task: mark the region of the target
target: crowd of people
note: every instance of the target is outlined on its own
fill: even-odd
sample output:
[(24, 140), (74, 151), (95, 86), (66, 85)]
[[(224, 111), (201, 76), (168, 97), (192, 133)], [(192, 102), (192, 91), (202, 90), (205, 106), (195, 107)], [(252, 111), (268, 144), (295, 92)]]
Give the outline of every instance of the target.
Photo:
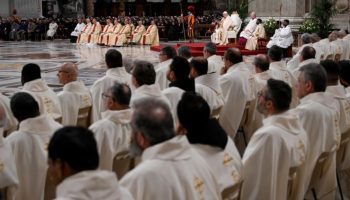
[[(10, 98), (0, 95), (0, 125), (5, 137), (0, 137), (0, 188), (6, 188), (6, 196), (15, 199), (43, 199), (49, 179), (56, 185), (55, 196), (59, 199), (233, 199), (240, 195), (240, 199), (335, 199), (339, 187), (343, 186), (342, 195), (349, 196), (349, 163), (348, 140), (350, 128), (350, 35), (343, 31), (330, 33), (329, 38), (321, 40), (315, 35), (306, 34), (302, 35), (303, 45), (287, 64), (284, 58), (284, 47), (277, 42), (270, 47), (266, 55), (258, 55), (254, 58), (253, 67), (244, 62), (241, 51), (237, 48), (228, 48), (223, 57), (216, 55), (217, 45), (211, 42), (205, 45), (202, 57), (192, 57), (190, 48), (184, 45), (176, 51), (172, 46), (163, 47), (159, 54), (159, 64), (155, 66), (151, 62), (135, 60), (130, 73), (125, 69), (122, 54), (116, 49), (109, 49), (105, 56), (107, 72), (88, 89), (78, 78), (78, 66), (73, 63), (63, 63), (57, 74), (64, 90), (56, 94), (41, 77), (40, 66), (31, 63), (24, 66), (21, 73), (23, 91), (15, 94)], [(117, 28), (121, 30), (131, 29), (130, 18), (125, 18), (125, 25), (117, 27), (118, 20), (109, 19), (101, 34), (86, 34), (85, 29), (98, 30), (98, 21), (94, 19), (77, 34), (78, 43), (94, 41), (99, 44), (113, 40), (117, 44), (122, 36), (116, 33), (115, 37), (107, 31)], [(117, 170), (123, 162), (118, 157), (131, 159), (125, 172)], [(242, 133), (245, 145), (235, 146)], [(142, 41), (145, 34), (136, 36)], [(335, 176), (341, 174), (339, 184)]]

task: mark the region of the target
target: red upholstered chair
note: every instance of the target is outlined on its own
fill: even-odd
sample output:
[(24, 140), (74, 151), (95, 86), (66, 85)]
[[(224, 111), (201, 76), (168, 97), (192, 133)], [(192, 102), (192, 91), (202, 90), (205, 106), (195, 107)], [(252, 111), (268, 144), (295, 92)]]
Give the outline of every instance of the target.
[(267, 49), (266, 46), (268, 42), (269, 41), (264, 38), (260, 38), (259, 37), (258, 42), (257, 50), (266, 50)]

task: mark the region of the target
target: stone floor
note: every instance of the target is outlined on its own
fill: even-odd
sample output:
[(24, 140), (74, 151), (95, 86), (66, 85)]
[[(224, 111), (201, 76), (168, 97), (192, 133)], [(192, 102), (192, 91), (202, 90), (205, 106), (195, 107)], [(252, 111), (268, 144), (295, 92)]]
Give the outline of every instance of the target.
[[(67, 40), (53, 40), (55, 41), (31, 42), (10, 42), (0, 41), (0, 92), (9, 96), (15, 92), (20, 90), (22, 86), (20, 82), (21, 70), (24, 65), (28, 63), (36, 63), (42, 68), (42, 76), (54, 90), (59, 91), (63, 87), (58, 83), (57, 74), (59, 66), (65, 62), (73, 62), (78, 64), (79, 68), (79, 79), (85, 82), (88, 86), (92, 85), (95, 80), (104, 75), (106, 68), (104, 60), (104, 56), (109, 47), (91, 46), (78, 46), (74, 44), (70, 44)], [(152, 52), (148, 46), (135, 46), (131, 47), (123, 47), (117, 48), (128, 62), (137, 59), (147, 60), (155, 64), (159, 62), (157, 52)]]

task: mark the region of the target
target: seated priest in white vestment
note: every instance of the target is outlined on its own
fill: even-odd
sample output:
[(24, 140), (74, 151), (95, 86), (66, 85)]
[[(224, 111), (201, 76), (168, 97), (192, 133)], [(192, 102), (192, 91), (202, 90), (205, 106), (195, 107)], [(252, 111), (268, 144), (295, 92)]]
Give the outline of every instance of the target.
[(195, 81), (195, 91), (201, 95), (206, 101), (209, 105), (211, 114), (216, 114), (212, 112), (220, 111), (224, 105), (225, 104), (225, 100), (219, 83), (219, 74), (217, 73), (211, 72), (213, 73), (207, 73), (208, 71), (208, 62), (205, 58), (201, 57), (197, 57), (192, 59), (190, 63), (191, 71), (190, 75)]
[(146, 30), (144, 24), (143, 26), (143, 21), (139, 20), (141, 21), (138, 21), (138, 26), (133, 31), (131, 35), (131, 42), (135, 44), (139, 44), (139, 43), (141, 40), (142, 36)]
[(273, 45), (268, 51), (268, 55), (270, 62), (269, 70), (270, 72), (271, 77), (275, 79), (284, 81), (289, 84), (293, 91), (292, 99), (291, 108), (294, 108), (298, 103), (298, 98), (296, 94), (296, 85), (297, 81), (295, 77), (293, 75), (287, 68), (285, 61), (282, 60), (283, 55), (283, 51), (282, 48), (281, 48), (276, 45)]
[(162, 92), (168, 99), (170, 103), (170, 109), (172, 113), (176, 126), (178, 122), (177, 112), (176, 111), (178, 103), (180, 100), (183, 93), (187, 91), (190, 92), (195, 92), (195, 80), (190, 78), (190, 66), (186, 58), (181, 57), (176, 55), (173, 59), (172, 63), (170, 65), (169, 70), (167, 73), (167, 79), (170, 80), (169, 88), (164, 89)]
[(104, 40), (107, 39), (108, 35), (109, 34), (113, 32), (114, 26), (112, 20), (113, 19), (107, 18), (106, 20), (106, 24), (103, 29), (101, 33), (99, 35), (98, 39), (97, 44), (102, 45)]
[(131, 88), (131, 76), (126, 70), (123, 64), (122, 54), (117, 50), (111, 49), (107, 51), (105, 56), (105, 60), (107, 67), (106, 75), (95, 81), (90, 90), (92, 97), (93, 106), (92, 107), (92, 123), (97, 121), (101, 119), (101, 113), (106, 110), (105, 106), (102, 99), (102, 94), (106, 92), (109, 88), (113, 86), (115, 82), (124, 83), (128, 84)]
[(77, 199), (85, 200), (133, 200), (131, 194), (124, 188), (119, 185), (117, 178), (114, 172), (111, 172), (97, 169), (99, 164), (99, 157), (97, 148), (97, 144), (91, 131), (85, 128), (68, 126), (60, 129), (55, 132), (48, 146), (48, 155), (49, 175), (54, 183), (58, 185), (56, 189), (56, 200), (79, 200)]
[(91, 31), (88, 35), (87, 43), (94, 44), (96, 44), (98, 42), (99, 38), (99, 36), (102, 30), (102, 26), (101, 25), (97, 20), (98, 19), (94, 18), (92, 20), (92, 25), (93, 23), (91, 30)]
[(169, 87), (169, 85), (170, 81), (167, 78), (167, 74), (168, 70), (173, 58), (177, 55), (176, 50), (171, 46), (167, 46), (163, 48), (162, 48), (159, 54), (159, 59), (160, 63), (156, 66), (155, 65), (156, 77), (156, 81), (159, 86), (160, 86), (161, 90), (163, 90)]
[(178, 52), (178, 56), (180, 56), (186, 58), (189, 63), (191, 61), (193, 57), (192, 56), (191, 50), (188, 46), (182, 45), (184, 46), (180, 46), (177, 50)]
[(130, 19), (125, 19), (125, 24), (122, 30), (118, 33), (114, 39), (115, 43), (114, 42), (113, 46), (122, 46), (126, 43), (132, 32), (131, 21)]
[(46, 115), (39, 112), (39, 106), (37, 102), (29, 93), (19, 92), (14, 95), (11, 99), (11, 110), (19, 122), (19, 126), (18, 131), (13, 132), (5, 139), (5, 143), (9, 146), (12, 151), (16, 166), (19, 183), (16, 199), (31, 199), (44, 200), (44, 191), (47, 172), (47, 147), (51, 137), (56, 130), (62, 127), (62, 126)]
[(0, 105), (4, 110), (6, 120), (5, 120), (3, 128), (3, 133), (1, 134), (0, 135), (3, 136), (7, 135), (16, 130), (17, 130), (18, 124), (18, 122), (16, 118), (14, 117), (10, 107), (10, 99), (6, 96), (0, 93)]
[[(341, 134), (347, 133), (350, 129), (350, 98), (346, 96), (346, 91), (344, 87), (344, 86), (339, 83), (339, 69), (338, 65), (335, 61), (329, 60), (325, 60), (320, 63), (325, 70), (327, 74), (327, 84), (326, 93), (330, 94), (334, 97), (337, 102), (338, 100), (340, 110), (339, 111), (340, 117), (339, 122), (339, 126)], [(348, 167), (349, 169), (350, 167), (350, 162)], [(341, 166), (336, 166), (339, 167)]]
[(112, 39), (114, 39), (116, 35), (120, 32), (123, 27), (119, 22), (117, 17), (116, 19), (115, 17), (114, 21), (114, 25), (111, 32), (108, 32), (108, 34), (103, 35), (101, 43), (104, 45), (107, 45), (112, 46), (115, 42), (115, 40), (112, 41)]
[(338, 62), (340, 72), (339, 73), (340, 83), (345, 87), (346, 95), (346, 96), (350, 96), (350, 64), (350, 60), (343, 60)]
[(339, 61), (340, 60), (345, 59), (344, 56), (344, 51), (346, 51), (348, 47), (348, 44), (342, 40), (343, 39), (339, 37), (339, 32), (337, 31), (333, 31), (334, 36), (334, 40), (330, 43), (334, 56), (333, 60)]
[(218, 45), (226, 40), (223, 38), (225, 37), (224, 32), (223, 22), (218, 19), (215, 19), (215, 29), (211, 36), (210, 35), (211, 39), (211, 42), (217, 45)]
[(268, 48), (270, 48), (275, 45), (283, 49), (283, 55), (286, 59), (287, 55), (287, 49), (293, 44), (294, 40), (292, 33), (292, 31), (289, 25), (289, 20), (285, 19), (282, 23), (282, 27), (276, 30), (274, 35), (270, 40), (266, 46)]
[(222, 197), (232, 199), (238, 196), (240, 185), (242, 181), (242, 169), (243, 169), (241, 157), (233, 141), (228, 136), (219, 124), (217, 120), (210, 117), (210, 109), (208, 103), (198, 94), (186, 92), (182, 96), (177, 108), (180, 124), (177, 130), (178, 134), (185, 134), (192, 147), (197, 150), (200, 155), (205, 159), (212, 170), (219, 184), (219, 188), (222, 193), (229, 188), (237, 186), (238, 190), (231, 190), (230, 193)]
[(86, 20), (86, 24), (82, 30), (79, 34), (77, 40), (76, 44), (84, 44), (88, 42), (88, 37), (91, 32), (93, 28), (93, 24), (92, 24), (90, 19), (88, 17)]
[(185, 136), (176, 136), (175, 133), (173, 120), (169, 106), (159, 99), (150, 98), (146, 98), (135, 103), (131, 124), (132, 130), (132, 137), (130, 149), (133, 156), (141, 156), (141, 162), (121, 179), (120, 184), (128, 189), (133, 196), (135, 200), (153, 200), (157, 199), (168, 200), (172, 200), (189, 199), (193, 200), (208, 199), (221, 199), (220, 189), (217, 180), (212, 171), (204, 159), (191, 146)]
[(47, 34), (47, 37), (52, 39), (56, 33), (56, 32), (58, 28), (58, 24), (53, 20), (52, 19), (49, 25), (49, 31), (48, 29), (46, 36)]
[(119, 83), (115, 83), (104, 95), (104, 102), (108, 109), (102, 113), (102, 119), (96, 122), (88, 128), (93, 131), (98, 147), (100, 157), (99, 168), (102, 169), (112, 171), (113, 167), (113, 162), (116, 156), (120, 153), (128, 152), (129, 148), (131, 134), (131, 130), (130, 123), (132, 111), (129, 106), (131, 95), (131, 91), (128, 85)]
[(155, 46), (159, 45), (159, 35), (157, 25), (156, 25), (154, 20), (152, 20), (150, 26), (149, 25), (146, 31), (142, 36), (140, 43), (140, 44), (145, 45)]
[(230, 17), (232, 21), (233, 26), (232, 30), (228, 31), (228, 39), (235, 38), (237, 38), (238, 35), (237, 35), (240, 30), (242, 23), (242, 21), (238, 13), (236, 12), (238, 11), (232, 11), (232, 13)]
[(301, 35), (302, 46), (298, 48), (298, 50), (296, 54), (292, 57), (292, 59), (287, 62), (287, 68), (289, 71), (293, 71), (297, 69), (300, 63), (300, 58), (302, 50), (306, 47), (311, 46), (312, 48), (313, 44), (312, 42), (312, 38), (311, 34), (307, 33), (305, 33)]
[(247, 25), (240, 34), (239, 43), (239, 45), (244, 47), (247, 41), (254, 32), (257, 26), (256, 22), (257, 22), (256, 14), (255, 12), (251, 12), (250, 17), (249, 23)]
[(225, 45), (229, 43), (228, 40), (228, 31), (229, 31), (233, 30), (234, 26), (230, 16), (228, 15), (227, 11), (224, 11), (223, 14), (223, 19), (222, 17), (221, 22), (223, 29), (223, 37), (221, 38), (220, 45)]
[(72, 32), (71, 31), (70, 38), (70, 42), (72, 43), (76, 43), (79, 35), (80, 35), (83, 30), (85, 26), (85, 24), (81, 18), (78, 18), (78, 22), (76, 26)]
[(57, 95), (48, 85), (41, 77), (41, 71), (40, 67), (36, 64), (31, 63), (25, 65), (22, 69), (21, 76), (21, 80), (23, 87), (22, 91), (31, 94), (35, 99), (38, 103), (41, 114), (46, 114), (56, 120), (62, 118), (62, 111), (59, 99)]
[(245, 49), (252, 50), (256, 50), (258, 47), (258, 40), (264, 38), (265, 38), (265, 31), (264, 24), (263, 24), (261, 19), (257, 19), (257, 26), (255, 30), (251, 36), (249, 37), (245, 46)]
[[(300, 104), (292, 111), (298, 114), (302, 124), (307, 134), (307, 138), (309, 142), (309, 147), (306, 156), (305, 163), (297, 173), (296, 182), (297, 190), (294, 192), (299, 196), (295, 199), (311, 199), (315, 198), (320, 199), (335, 199), (335, 194), (337, 186), (336, 177), (336, 152), (339, 146), (341, 137), (339, 126), (339, 105), (332, 95), (325, 93), (327, 82), (327, 76), (325, 71), (320, 64), (312, 63), (301, 67), (298, 79), (298, 95), (300, 98)], [(315, 167), (322, 168), (322, 175), (316, 173), (313, 177), (313, 174)], [(322, 160), (318, 160), (320, 157)]]
[(162, 91), (159, 86), (155, 81), (156, 81), (156, 72), (155, 72), (153, 64), (147, 61), (135, 61), (134, 63), (134, 67), (132, 73), (132, 83), (134, 88), (136, 88), (133, 92), (130, 102), (130, 106), (133, 107), (134, 103), (140, 99), (148, 97), (159, 99), (163, 100), (170, 108), (171, 104), (167, 97), (162, 93)]
[(3, 105), (0, 105), (0, 164), (1, 168), (0, 173), (0, 190), (5, 190), (6, 192), (1, 194), (5, 196), (0, 196), (4, 199), (13, 200), (15, 200), (17, 189), (19, 182), (16, 169), (15, 160), (11, 149), (9, 145), (10, 144), (5, 143), (3, 135), (3, 132), (5, 128), (6, 122), (6, 110)]
[(299, 63), (297, 67), (297, 68), (290, 70), (292, 69), (288, 69), (288, 65), (287, 64), (287, 68), (291, 73), (292, 71), (293, 76), (297, 79), (299, 76), (300, 71), (298, 70), (303, 66), (312, 63), (318, 63), (316, 59), (315, 60), (316, 53), (315, 49), (311, 46), (308, 46), (304, 47), (300, 54), (299, 59)]
[(243, 58), (241, 53), (239, 49), (235, 48), (229, 48), (225, 53), (224, 58), (225, 66), (222, 71), (222, 74), (219, 79), (220, 84), (224, 97), (226, 103), (221, 110), (220, 115), (219, 121), (221, 125), (224, 129), (227, 134), (233, 139), (235, 136), (240, 124), (247, 102), (256, 99), (256, 92), (254, 76), (253, 75), (246, 64), (243, 62)]
[(211, 73), (215, 72), (219, 74), (220, 74), (222, 68), (224, 68), (224, 63), (222, 57), (223, 56), (220, 56), (216, 55), (217, 49), (215, 44), (211, 42), (207, 43), (206, 43), (203, 50), (203, 55), (208, 61), (208, 74)]
[(292, 97), (292, 90), (288, 84), (280, 80), (269, 79), (266, 86), (258, 93), (258, 111), (265, 116), (262, 127), (255, 132), (249, 142), (243, 156), (243, 182), (241, 198), (249, 200), (262, 199), (276, 200), (283, 199), (287, 199), (289, 179), (293, 178), (294, 174), (291, 173), (291, 169), (296, 170), (304, 163), (308, 147), (308, 143), (306, 133), (301, 124), (297, 115), (288, 112)]
[(62, 110), (62, 125), (66, 126), (69, 125), (75, 126), (77, 123), (80, 108), (92, 107), (92, 100), (91, 95), (89, 90), (82, 81), (77, 81), (78, 71), (78, 66), (73, 63), (64, 63), (60, 68), (57, 75), (60, 83), (64, 85), (62, 90), (58, 95), (60, 102)]

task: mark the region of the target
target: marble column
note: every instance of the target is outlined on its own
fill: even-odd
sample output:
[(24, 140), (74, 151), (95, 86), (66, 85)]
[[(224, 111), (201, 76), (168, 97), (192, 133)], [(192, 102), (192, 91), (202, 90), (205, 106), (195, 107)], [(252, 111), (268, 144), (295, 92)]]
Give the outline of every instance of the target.
[(89, 16), (94, 16), (94, 1), (92, 0), (86, 0), (86, 15)]

